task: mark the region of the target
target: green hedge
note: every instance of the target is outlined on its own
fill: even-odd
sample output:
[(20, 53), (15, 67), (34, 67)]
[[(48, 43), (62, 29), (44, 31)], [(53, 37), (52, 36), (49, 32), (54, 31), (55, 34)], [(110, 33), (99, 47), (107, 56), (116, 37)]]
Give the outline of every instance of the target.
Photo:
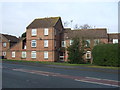
[(112, 66), (119, 67), (120, 65), (120, 52), (119, 47), (120, 49), (120, 44), (102, 44), (95, 46), (92, 51), (93, 59), (93, 63), (97, 65), (106, 66)]

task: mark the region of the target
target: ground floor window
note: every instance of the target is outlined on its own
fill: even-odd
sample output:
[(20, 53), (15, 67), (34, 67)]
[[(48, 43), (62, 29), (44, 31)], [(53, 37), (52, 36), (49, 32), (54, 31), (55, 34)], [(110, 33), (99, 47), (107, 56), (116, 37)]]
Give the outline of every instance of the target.
[(3, 56), (6, 56), (6, 52), (3, 52)]
[(12, 52), (12, 57), (15, 57), (15, 51)]
[(91, 51), (87, 51), (86, 54), (86, 59), (91, 59)]
[(32, 51), (31, 54), (31, 58), (36, 58), (36, 51)]
[(22, 53), (22, 58), (26, 58), (26, 52), (24, 50)]
[(118, 43), (118, 39), (113, 39), (113, 44)]
[(48, 51), (44, 51), (44, 59), (48, 59)]

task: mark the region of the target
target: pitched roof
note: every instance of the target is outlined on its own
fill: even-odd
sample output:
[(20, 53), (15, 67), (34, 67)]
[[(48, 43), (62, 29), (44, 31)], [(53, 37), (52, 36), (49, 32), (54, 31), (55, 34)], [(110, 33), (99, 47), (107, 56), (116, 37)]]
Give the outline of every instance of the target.
[(18, 42), (20, 40), (15, 36), (14, 36), (6, 34), (2, 34), (3, 36), (9, 40), (11, 41), (9, 42)]
[(99, 28), (95, 29), (85, 29), (71, 30), (65, 30), (64, 33), (66, 33), (65, 37), (63, 38), (74, 38), (76, 36), (80, 38), (107, 38), (108, 37), (107, 34), (107, 30), (104, 28)]
[(110, 40), (110, 37), (112, 39), (116, 39), (120, 38), (119, 35), (120, 37), (120, 33), (109, 33), (108, 35)]
[(33, 20), (33, 21), (29, 26), (28, 24), (27, 29), (32, 28), (46, 28), (50, 27), (55, 26), (55, 25), (60, 18), (61, 17), (50, 17), (46, 18), (40, 18)]

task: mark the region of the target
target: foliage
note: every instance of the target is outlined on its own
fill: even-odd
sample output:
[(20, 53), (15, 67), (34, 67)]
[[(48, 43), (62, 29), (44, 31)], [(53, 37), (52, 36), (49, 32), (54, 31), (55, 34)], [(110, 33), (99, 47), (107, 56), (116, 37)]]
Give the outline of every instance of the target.
[(119, 56), (120, 52), (120, 49), (119, 51), (120, 45), (120, 44), (101, 44), (96, 46), (95, 46), (92, 51), (93, 59), (93, 63), (97, 65), (108, 66), (120, 66), (120, 54)]
[(71, 45), (67, 48), (68, 54), (68, 58), (70, 63), (77, 63), (78, 64), (83, 63), (83, 57), (82, 59), (83, 53), (84, 50), (82, 45), (80, 45), (80, 39), (78, 37), (74, 37), (76, 38), (73, 38), (73, 42), (72, 45)]
[(24, 32), (21, 36), (22, 38), (25, 37), (26, 37), (26, 32)]

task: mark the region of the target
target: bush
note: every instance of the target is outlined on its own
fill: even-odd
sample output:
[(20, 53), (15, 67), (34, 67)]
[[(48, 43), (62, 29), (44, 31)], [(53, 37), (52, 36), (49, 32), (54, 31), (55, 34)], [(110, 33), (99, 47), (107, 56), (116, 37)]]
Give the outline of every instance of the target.
[(120, 65), (120, 52), (119, 47), (120, 49), (120, 44), (102, 44), (95, 46), (92, 51), (93, 59), (93, 63), (97, 65), (108, 66), (114, 66), (119, 67)]

